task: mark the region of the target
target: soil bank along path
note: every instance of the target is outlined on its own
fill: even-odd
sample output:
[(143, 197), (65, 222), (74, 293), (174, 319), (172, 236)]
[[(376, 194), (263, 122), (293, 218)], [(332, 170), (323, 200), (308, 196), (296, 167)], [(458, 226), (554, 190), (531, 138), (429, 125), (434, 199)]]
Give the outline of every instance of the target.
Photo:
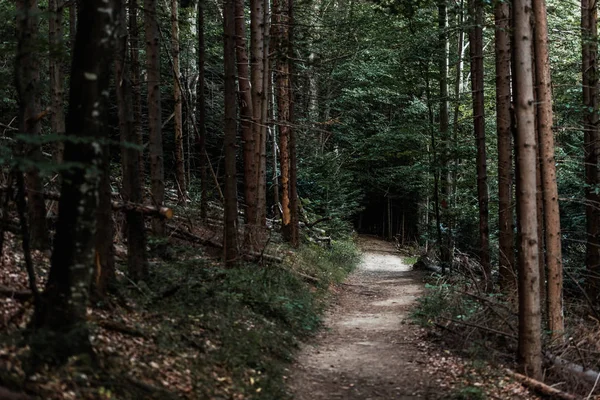
[(324, 328), (314, 341), (303, 347), (290, 378), (290, 388), (295, 400), (347, 399), (365, 400), (384, 399), (433, 399), (444, 398), (444, 392), (426, 372), (427, 351), (419, 345), (418, 328), (409, 322), (409, 312), (423, 288), (422, 275), (404, 263), (391, 244), (372, 237), (362, 236), (359, 243), (364, 254), (362, 264), (348, 279), (343, 287), (337, 303), (327, 315)]

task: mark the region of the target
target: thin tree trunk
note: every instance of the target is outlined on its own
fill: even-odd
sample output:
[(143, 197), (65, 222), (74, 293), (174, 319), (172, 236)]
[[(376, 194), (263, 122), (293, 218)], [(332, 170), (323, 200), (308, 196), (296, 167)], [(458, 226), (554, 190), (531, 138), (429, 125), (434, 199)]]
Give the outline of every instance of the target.
[(43, 348), (33, 350), (36, 355), (43, 353), (53, 357), (55, 361), (65, 361), (72, 355), (92, 352), (86, 323), (87, 305), (92, 272), (94, 237), (96, 229), (96, 211), (98, 200), (99, 174), (92, 168), (99, 165), (102, 170), (102, 148), (97, 141), (107, 137), (108, 113), (107, 106), (111, 61), (114, 55), (114, 42), (118, 16), (122, 9), (120, 0), (89, 0), (81, 3), (79, 15), (80, 26), (77, 35), (71, 73), (70, 99), (66, 129), (67, 136), (84, 139), (67, 141), (65, 145), (64, 161), (83, 166), (63, 171), (59, 211), (49, 276), (43, 298), (43, 309), (35, 323), (38, 333), (45, 340), (32, 342)]
[(541, 316), (539, 283), (536, 190), (536, 177), (537, 155), (535, 124), (532, 43), (533, 32), (531, 24), (532, 17), (531, 13), (532, 5), (531, 0), (514, 0), (515, 36), (515, 69), (518, 86), (515, 106), (517, 123), (518, 173), (518, 202), (520, 223), (519, 258), (519, 362), (526, 375), (538, 380), (542, 377), (541, 358)]
[(266, 102), (265, 83), (265, 64), (264, 60), (266, 55), (265, 38), (266, 34), (265, 15), (265, 0), (250, 0), (251, 18), (251, 24), (250, 28), (251, 38), (251, 89), (253, 106), (252, 107), (253, 118), (252, 129), (255, 147), (256, 179), (257, 188), (256, 197), (256, 229), (257, 239), (262, 243), (264, 234), (262, 231), (266, 223), (266, 135), (263, 104)]
[(281, 179), (282, 230), (288, 241), (290, 237), (291, 216), (290, 203), (290, 180), (289, 141), (290, 124), (289, 105), (290, 75), (288, 55), (289, 37), (287, 8), (287, 0), (275, 0), (273, 3), (273, 9), (275, 20), (273, 27), (274, 34), (273, 38), (275, 46), (274, 51), (276, 57), (277, 95), (277, 121), (279, 128), (279, 144)]
[(510, 6), (508, 2), (497, 0), (495, 6), (495, 42), (496, 64), (496, 120), (498, 140), (498, 177), (499, 203), (498, 207), (499, 239), (499, 279), (501, 288), (505, 290), (514, 285), (515, 265), (512, 201), (512, 156), (511, 139), (512, 135), (511, 126), (511, 62), (510, 35)]
[(238, 210), (237, 203), (236, 166), (236, 101), (235, 78), (235, 0), (224, 0), (224, 37), (224, 96), (225, 100), (224, 127), (225, 168), (224, 203), (224, 228), (223, 237), (224, 259), (227, 266), (232, 266), (237, 262), (238, 256), (237, 231), (237, 214)]
[[(165, 185), (164, 180), (164, 168), (161, 113), (160, 88), (160, 58), (159, 29), (157, 17), (157, 0), (144, 0), (144, 9), (146, 52), (147, 54), (146, 59), (148, 94), (149, 142), (150, 174), (152, 199), (154, 204), (158, 207), (162, 206), (164, 202)], [(154, 234), (162, 237), (166, 233), (165, 223), (163, 219), (155, 217), (152, 221), (152, 226)]]
[[(120, 138), (122, 144), (121, 149), (121, 159), (123, 182), (122, 193), (124, 201), (139, 204), (143, 202), (140, 157), (141, 149), (132, 147), (125, 144), (138, 144), (139, 136), (137, 129), (136, 116), (134, 110), (137, 106), (134, 100), (133, 85), (130, 76), (130, 69), (134, 70), (134, 60), (132, 56), (130, 65), (126, 63), (127, 45), (127, 36), (121, 27), (121, 34), (118, 40), (118, 47), (115, 66)], [(127, 264), (129, 278), (135, 282), (146, 279), (148, 274), (148, 269), (146, 249), (146, 233), (143, 213), (128, 209), (126, 213)], [(130, 8), (130, 13), (136, 0), (129, 0)], [(123, 27), (125, 22), (123, 15), (122, 20)], [(132, 54), (138, 54), (132, 50)]]
[[(15, 83), (18, 94), (19, 110), (19, 131), (33, 137), (39, 136), (41, 131), (40, 123), (39, 60), (40, 56), (37, 52), (38, 20), (39, 9), (36, 0), (17, 0), (17, 33), (18, 37), (17, 52), (15, 63)], [(46, 208), (42, 194), (42, 183), (38, 167), (33, 166), (26, 169), (25, 174), (25, 182), (27, 187), (28, 199), (27, 205), (30, 230), (31, 246), (35, 249), (48, 249), (50, 244), (46, 219)], [(22, 146), (23, 156), (35, 162), (42, 162), (42, 154), (39, 145), (29, 143)]]
[[(131, 67), (131, 86), (133, 106), (133, 129), (136, 135), (135, 143), (141, 148), (137, 152), (139, 159), (139, 180), (142, 187), (145, 185), (145, 164), (142, 127), (142, 103), (140, 71), (141, 68), (139, 58), (140, 49), (138, 15), (138, 0), (129, 0), (129, 7), (128, 11), (129, 17), (129, 35)], [(143, 190), (142, 192), (140, 201), (143, 201)]]
[(548, 32), (545, 0), (533, 0), (533, 7), (535, 18), (535, 43), (536, 61), (538, 124), (540, 143), (544, 208), (547, 278), (547, 293), (548, 327), (551, 332), (551, 339), (560, 339), (564, 331), (563, 302), (563, 274), (560, 223), (560, 219), (554, 150), (554, 140), (552, 128), (553, 120), (551, 80), (548, 47)]
[[(438, 19), (440, 58), (439, 64), (440, 76), (439, 82), (440, 86), (440, 114), (439, 127), (441, 143), (440, 150), (440, 174), (442, 190), (442, 200), (447, 204), (451, 196), (451, 186), (450, 177), (448, 169), (450, 136), (449, 135), (449, 109), (448, 90), (449, 56), (448, 25), (448, 21), (446, 0), (440, 0), (438, 4)], [(447, 238), (440, 243), (440, 254), (442, 263), (450, 263), (452, 258), (450, 243), (452, 242), (450, 238), (451, 232), (447, 231), (446, 234)], [(449, 214), (447, 208), (443, 216), (448, 228), (449, 226)]]
[(235, 7), (236, 53), (238, 76), (238, 100), (240, 112), (244, 159), (244, 194), (246, 206), (246, 232), (245, 243), (251, 251), (257, 247), (256, 238), (257, 217), (258, 181), (258, 161), (256, 153), (257, 142), (258, 138), (254, 133), (254, 104), (249, 76), (249, 65), (246, 38), (244, 0), (235, 0)]
[(479, 233), (480, 261), (486, 276), (486, 288), (491, 288), (491, 273), (489, 239), (488, 212), (487, 165), (485, 138), (484, 70), (483, 59), (483, 35), (484, 13), (482, 0), (471, 0), (471, 19), (473, 25), (470, 32), (471, 78), (472, 83), (474, 127), (477, 151), (477, 186), (479, 209)]
[[(51, 102), (52, 106), (51, 123), (51, 129), (54, 134), (63, 135), (65, 131), (64, 96), (64, 75), (62, 65), (64, 51), (63, 30), (63, 22), (64, 0), (49, 0), (50, 17), (49, 18), (49, 35), (50, 49), (49, 68), (51, 91)], [(63, 143), (57, 140), (54, 147), (53, 155), (55, 162), (60, 163), (62, 159)]]
[(586, 185), (586, 228), (587, 234), (586, 257), (586, 265), (589, 276), (587, 284), (589, 293), (596, 303), (600, 302), (600, 211), (598, 207), (600, 203), (600, 195), (596, 194), (596, 188), (600, 181), (598, 177), (598, 151), (600, 135), (598, 91), (599, 87), (597, 52), (598, 52), (597, 13), (597, 2), (593, 0), (582, 0), (581, 4), (582, 12), (582, 54), (583, 95), (584, 111), (584, 142), (585, 171)]
[(186, 201), (187, 193), (183, 144), (183, 126), (182, 103), (182, 91), (181, 82), (180, 61), (179, 30), (179, 15), (178, 4), (179, 0), (171, 0), (171, 26), (172, 30), (171, 43), (171, 48), (173, 65), (174, 85), (174, 120), (175, 142), (176, 183), (179, 203), (183, 203)]
[(204, 26), (204, 0), (199, 0), (197, 8), (197, 36), (198, 44), (197, 67), (198, 71), (197, 96), (197, 119), (198, 135), (196, 138), (196, 145), (198, 149), (201, 185), (200, 202), (200, 213), (202, 221), (206, 221), (207, 216), (208, 176), (208, 162), (206, 148), (205, 103), (205, 73), (204, 75), (205, 59)]
[[(299, 202), (297, 190), (297, 158), (296, 131), (293, 127), (294, 121), (294, 105), (295, 105), (292, 81), (294, 74), (292, 59), (293, 59), (294, 25), (293, 0), (287, 0), (288, 8), (288, 46), (287, 61), (289, 65), (289, 78), (288, 82), (289, 86), (288, 94), (289, 120), (290, 125), (289, 136), (289, 150), (290, 172), (290, 212), (291, 216), (289, 238), (291, 244), (295, 247), (299, 246)], [(265, 158), (263, 155), (265, 153), (264, 148), (261, 152), (261, 160)]]
[(78, 1), (76, 0), (71, 2), (69, 9), (69, 39), (70, 45), (71, 55), (72, 57), (75, 44), (75, 40), (77, 28), (77, 17)]

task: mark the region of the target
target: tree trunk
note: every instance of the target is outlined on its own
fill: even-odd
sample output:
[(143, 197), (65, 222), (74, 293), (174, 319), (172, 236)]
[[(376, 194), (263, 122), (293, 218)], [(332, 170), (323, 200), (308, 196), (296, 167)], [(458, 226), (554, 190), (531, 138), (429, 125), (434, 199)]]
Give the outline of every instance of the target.
[(266, 135), (264, 115), (264, 103), (266, 102), (265, 83), (265, 57), (267, 56), (265, 44), (266, 29), (265, 20), (265, 0), (250, 0), (251, 16), (251, 79), (253, 110), (253, 123), (252, 127), (255, 149), (256, 177), (257, 191), (256, 208), (257, 212), (256, 219), (256, 232), (259, 243), (262, 243), (264, 234), (263, 230), (266, 224)]
[(537, 154), (535, 124), (532, 45), (533, 30), (531, 24), (531, 0), (514, 0), (515, 35), (515, 69), (517, 81), (515, 107), (517, 123), (517, 137), (516, 144), (518, 148), (518, 202), (520, 223), (519, 256), (519, 362), (526, 375), (539, 380), (542, 375), (541, 360), (541, 317), (539, 283), (536, 193), (536, 176)]
[(236, 101), (235, 78), (235, 0), (225, 0), (223, 13), (224, 35), (224, 100), (225, 104), (224, 119), (225, 178), (224, 191), (224, 226), (223, 239), (224, 259), (227, 266), (232, 266), (237, 263), (238, 255), (237, 232), (237, 214), (238, 210), (237, 203), (236, 160)]
[(78, 1), (72, 1), (69, 10), (69, 41), (70, 45), (71, 55), (72, 57), (75, 44), (75, 40), (77, 28), (77, 14), (78, 4), (77, 6)]
[(597, 54), (598, 50), (597, 15), (597, 3), (592, 0), (582, 0), (581, 4), (582, 12), (582, 62), (584, 117), (584, 150), (586, 187), (585, 191), (586, 197), (586, 228), (587, 234), (586, 257), (586, 265), (589, 276), (587, 284), (588, 291), (596, 303), (600, 303), (600, 210), (598, 206), (600, 199), (600, 195), (596, 194), (596, 189), (600, 181), (598, 177), (598, 151), (600, 135), (598, 92), (599, 87)]
[(510, 37), (510, 6), (508, 2), (497, 0), (495, 6), (495, 42), (496, 64), (496, 120), (498, 140), (498, 177), (499, 203), (498, 207), (499, 239), (499, 278), (501, 289), (506, 290), (515, 284), (515, 263), (512, 204), (512, 158), (511, 139), (512, 135), (511, 126), (511, 60)]
[[(299, 247), (299, 209), (297, 189), (297, 157), (296, 132), (293, 127), (294, 119), (294, 93), (292, 83), (294, 74), (292, 61), (293, 57), (294, 25), (293, 0), (287, 0), (288, 6), (288, 21), (289, 25), (288, 32), (288, 54), (287, 61), (289, 65), (289, 78), (288, 82), (289, 86), (288, 94), (289, 120), (290, 125), (289, 136), (289, 152), (290, 172), (289, 176), (290, 210), (291, 218), (289, 230), (289, 240), (293, 247)], [(266, 157), (262, 156), (265, 153), (264, 148), (261, 152), (261, 160)]]
[(70, 100), (66, 128), (67, 137), (84, 139), (65, 143), (64, 161), (83, 166), (62, 171), (62, 186), (51, 267), (43, 299), (43, 308), (34, 324), (38, 332), (33, 343), (36, 356), (64, 363), (73, 354), (92, 353), (86, 321), (87, 304), (93, 264), (94, 235), (96, 230), (96, 212), (98, 201), (99, 170), (102, 170), (102, 148), (97, 142), (107, 137), (108, 110), (107, 105), (110, 77), (110, 67), (114, 54), (115, 33), (119, 14), (122, 9), (120, 0), (90, 0), (80, 3), (79, 23), (71, 72)]
[[(449, 45), (447, 29), (448, 29), (448, 21), (446, 0), (440, 0), (438, 4), (438, 21), (440, 58), (439, 62), (440, 76), (439, 82), (440, 88), (440, 112), (439, 127), (441, 143), (440, 150), (440, 174), (442, 190), (442, 201), (448, 203), (451, 196), (451, 185), (448, 167), (450, 151), (449, 150), (450, 139), (449, 132), (449, 103), (448, 99)], [(451, 232), (447, 229), (446, 236), (440, 244), (440, 250), (441, 262), (446, 264), (451, 263), (452, 259), (451, 238), (450, 240)], [(442, 219), (446, 221), (447, 228), (450, 228), (449, 219), (449, 213), (448, 208), (444, 209)]]
[(487, 165), (485, 137), (484, 92), (483, 38), (484, 13), (482, 0), (471, 0), (471, 15), (472, 27), (469, 34), (470, 38), (471, 73), (473, 100), (474, 129), (477, 149), (477, 186), (479, 209), (479, 229), (480, 261), (486, 276), (486, 288), (491, 288), (491, 273), (489, 239), (488, 212)]
[[(64, 51), (63, 32), (63, 22), (64, 0), (49, 0), (49, 7), (50, 11), (49, 22), (49, 39), (50, 47), (49, 70), (50, 78), (52, 111), (51, 118), (51, 128), (53, 134), (63, 135), (65, 131), (64, 96), (64, 75), (62, 65)], [(62, 161), (63, 141), (56, 141), (53, 153), (54, 160), (58, 163)]]
[[(18, 94), (19, 112), (19, 131), (33, 137), (39, 136), (41, 131), (40, 122), (39, 79), (40, 81), (39, 62), (40, 55), (37, 51), (38, 21), (39, 8), (38, 10), (37, 0), (17, 0), (17, 33), (18, 37), (17, 52), (15, 63), (15, 83)], [(44, 199), (40, 194), (42, 190), (42, 183), (38, 167), (33, 165), (25, 170), (25, 182), (28, 189), (28, 200), (27, 205), (30, 230), (31, 246), (35, 249), (48, 249), (50, 244), (48, 230), (46, 222), (46, 209)], [(39, 146), (31, 143), (22, 145), (23, 157), (36, 162), (41, 162), (43, 157)]]
[(200, 212), (201, 218), (204, 222), (207, 218), (208, 174), (208, 162), (205, 141), (206, 134), (205, 117), (205, 97), (204, 93), (205, 87), (205, 76), (204, 72), (205, 56), (204, 29), (204, 0), (199, 0), (197, 8), (197, 22), (196, 26), (197, 30), (198, 49), (197, 62), (198, 75), (197, 92), (197, 119), (198, 135), (196, 138), (196, 144), (199, 155), (199, 163), (201, 184), (200, 203)]
[[(133, 106), (133, 128), (136, 135), (135, 143), (140, 147), (137, 152), (139, 159), (138, 163), (139, 167), (139, 180), (141, 185), (144, 186), (145, 178), (144, 154), (143, 145), (142, 122), (142, 104), (140, 70), (139, 54), (140, 50), (138, 15), (138, 0), (129, 0), (129, 33), (131, 72), (131, 86)], [(143, 199), (143, 192), (141, 192), (142, 197), (141, 202)]]
[(551, 339), (560, 339), (564, 331), (563, 306), (563, 275), (560, 219), (554, 150), (552, 97), (550, 67), (548, 48), (548, 34), (546, 8), (545, 0), (533, 0), (533, 7), (535, 19), (535, 42), (537, 86), (538, 132), (541, 158), (546, 250), (547, 282), (547, 297), (548, 327), (551, 332)]
[[(159, 27), (157, 17), (157, 0), (144, 0), (145, 37), (146, 43), (146, 59), (148, 94), (149, 144), (150, 172), (152, 200), (157, 207), (163, 206), (164, 201), (164, 168), (161, 115), (160, 86), (160, 60)], [(155, 235), (162, 236), (165, 234), (165, 221), (159, 218), (154, 218), (152, 222), (153, 231)]]
[(275, 0), (273, 3), (273, 9), (275, 21), (273, 25), (273, 31), (274, 51), (276, 59), (277, 101), (277, 121), (279, 128), (279, 144), (281, 180), (282, 231), (288, 241), (291, 237), (291, 225), (292, 221), (291, 217), (290, 200), (290, 162), (289, 157), (290, 111), (289, 103), (290, 97), (290, 68), (288, 56), (289, 36), (288, 5), (287, 0)]
[(249, 76), (249, 68), (246, 35), (244, 0), (235, 0), (235, 8), (236, 52), (238, 76), (238, 100), (240, 112), (244, 159), (244, 182), (246, 210), (246, 232), (245, 243), (252, 251), (256, 246), (257, 210), (258, 188), (258, 161), (256, 153), (257, 137), (254, 133), (254, 104)]
[[(125, 30), (121, 28), (116, 59), (116, 88), (118, 104), (119, 125), (121, 145), (121, 160), (123, 181), (122, 193), (124, 201), (138, 204), (143, 202), (140, 157), (141, 148), (132, 148), (130, 144), (138, 144), (139, 136), (137, 129), (136, 115), (134, 111), (137, 106), (134, 100), (133, 87), (129, 69), (134, 70), (134, 57), (131, 57), (131, 66), (126, 63), (127, 45), (127, 36)], [(148, 271), (146, 248), (146, 233), (143, 213), (128, 209), (125, 213), (126, 221), (126, 234), (128, 254), (127, 263), (129, 278), (135, 282), (146, 279)], [(129, 0), (131, 14), (132, 4), (137, 0)], [(125, 22), (122, 16), (123, 27)], [(131, 39), (131, 43), (135, 42)]]
[(187, 190), (185, 172), (185, 166), (183, 144), (183, 126), (182, 103), (182, 89), (181, 85), (179, 33), (179, 17), (178, 4), (179, 0), (171, 0), (171, 25), (172, 29), (171, 48), (173, 64), (174, 86), (174, 120), (175, 142), (176, 183), (179, 203), (185, 203)]

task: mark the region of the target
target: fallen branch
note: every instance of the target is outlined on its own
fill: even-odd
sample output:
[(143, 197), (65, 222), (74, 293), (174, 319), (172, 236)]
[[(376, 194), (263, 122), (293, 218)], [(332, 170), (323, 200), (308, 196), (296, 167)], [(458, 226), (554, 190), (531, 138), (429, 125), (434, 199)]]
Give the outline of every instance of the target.
[(582, 366), (566, 360), (558, 356), (545, 352), (544, 357), (552, 364), (559, 369), (567, 370), (570, 376), (575, 376), (584, 381), (592, 385), (594, 385), (599, 378), (600, 374), (596, 371), (590, 369), (586, 369)]
[(332, 220), (332, 218), (333, 217), (330, 216), (326, 217), (320, 218), (315, 221), (311, 223), (306, 223), (306, 227), (309, 229), (320, 223)]
[(164, 388), (157, 386), (152, 385), (132, 377), (127, 377), (126, 380), (131, 384), (142, 390), (147, 393), (150, 398), (157, 399), (178, 399), (181, 398), (174, 393)]
[(486, 327), (481, 325), (471, 323), (464, 321), (457, 320), (440, 316), (439, 318), (441, 318), (457, 324), (459, 324), (467, 326), (486, 331), (500, 335), (514, 340), (519, 340), (516, 336), (491, 328)]
[[(157, 216), (166, 219), (171, 219), (173, 216), (173, 209), (166, 207), (156, 207), (154, 206), (114, 200), (111, 203), (113, 211), (133, 211), (142, 213), (146, 215)], [(53, 192), (48, 191), (42, 192), (42, 196), (46, 199), (59, 201), (61, 196), (59, 192)], [(0, 192), (9, 190), (8, 186), (0, 186)]]
[(525, 386), (541, 394), (565, 400), (577, 400), (577, 396), (567, 393), (534, 379), (518, 373), (508, 369), (506, 369), (506, 373), (513, 378), (521, 383)]
[(99, 326), (107, 330), (110, 330), (116, 332), (122, 333), (127, 335), (136, 337), (147, 338), (147, 335), (142, 332), (141, 331), (118, 322), (107, 320), (96, 320), (95, 323)]
[(0, 296), (3, 297), (12, 298), (19, 301), (25, 301), (29, 300), (32, 296), (32, 292), (29, 290), (22, 290), (24, 289), (18, 290), (14, 289), (4, 286), (0, 286)]

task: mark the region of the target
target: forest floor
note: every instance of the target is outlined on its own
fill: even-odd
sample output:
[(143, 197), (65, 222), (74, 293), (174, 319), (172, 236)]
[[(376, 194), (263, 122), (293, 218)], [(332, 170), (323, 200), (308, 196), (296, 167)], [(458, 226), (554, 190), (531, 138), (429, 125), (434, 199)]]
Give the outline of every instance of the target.
[(487, 398), (508, 399), (532, 399), (536, 397), (489, 365), (460, 358), (441, 347), (431, 336), (431, 332), (411, 322), (410, 313), (424, 289), (424, 274), (405, 263), (392, 244), (363, 235), (358, 242), (364, 254), (363, 262), (342, 286), (337, 303), (327, 314), (322, 332), (301, 350), (290, 377), (290, 389), (297, 400), (342, 399), (356, 400), (383, 399), (483, 399)]

